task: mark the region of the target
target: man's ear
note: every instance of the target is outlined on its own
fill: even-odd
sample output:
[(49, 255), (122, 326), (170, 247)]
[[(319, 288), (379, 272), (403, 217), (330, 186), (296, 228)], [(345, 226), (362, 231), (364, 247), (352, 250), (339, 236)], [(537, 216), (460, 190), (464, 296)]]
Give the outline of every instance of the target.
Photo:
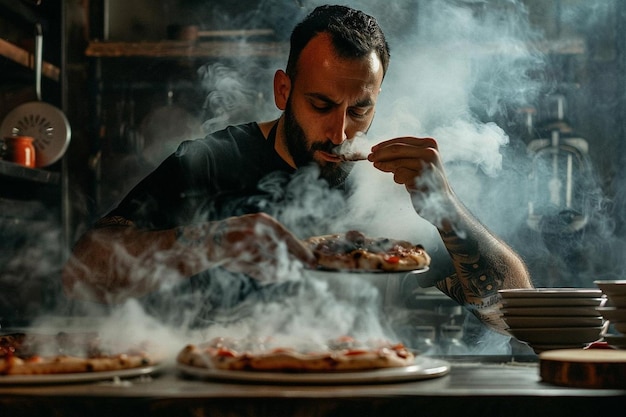
[(274, 94), (275, 104), (281, 111), (285, 110), (287, 101), (290, 93), (291, 87), (291, 81), (288, 75), (282, 70), (277, 70), (274, 76)]

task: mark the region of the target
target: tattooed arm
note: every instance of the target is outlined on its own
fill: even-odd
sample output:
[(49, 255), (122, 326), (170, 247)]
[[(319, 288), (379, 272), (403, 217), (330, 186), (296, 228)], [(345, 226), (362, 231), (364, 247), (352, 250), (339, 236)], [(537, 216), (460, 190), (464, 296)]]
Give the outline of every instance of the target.
[(404, 137), (389, 140), (374, 146), (368, 158), (381, 171), (393, 173), (395, 182), (404, 185), (410, 194), (413, 205), (418, 214), (433, 224), (437, 228), (454, 266), (455, 274), (439, 279), (436, 285), (443, 292), (467, 308), (485, 323), (499, 331), (504, 331), (505, 324), (499, 316), (497, 305), (499, 289), (532, 287), (531, 279), (525, 265), (519, 256), (507, 245), (496, 237), (473, 216), (460, 202), (448, 183), (440, 157), (436, 140), (429, 138)]
[(506, 326), (499, 313), (498, 302), (499, 304), (498, 290), (510, 288), (526, 288), (532, 286), (528, 272), (525, 265), (516, 253), (507, 245), (494, 236), (465, 210), (462, 206), (457, 213), (455, 226), (445, 220), (443, 226), (438, 229), (444, 244), (452, 260), (455, 273), (436, 283), (437, 288), (466, 307), (482, 321), (494, 329), (504, 333)]
[(220, 266), (231, 271), (244, 273), (261, 280), (276, 279), (276, 270), (285, 262), (299, 261), (305, 263), (312, 263), (315, 257), (300, 241), (272, 217), (260, 213), (228, 218), (224, 220), (163, 230), (146, 230), (137, 228), (131, 221), (118, 217), (106, 217), (101, 220), (78, 241), (65, 265), (62, 276), (65, 291), (71, 297), (103, 302), (118, 302), (128, 297), (141, 296), (157, 289), (162, 285), (191, 276), (210, 268)]

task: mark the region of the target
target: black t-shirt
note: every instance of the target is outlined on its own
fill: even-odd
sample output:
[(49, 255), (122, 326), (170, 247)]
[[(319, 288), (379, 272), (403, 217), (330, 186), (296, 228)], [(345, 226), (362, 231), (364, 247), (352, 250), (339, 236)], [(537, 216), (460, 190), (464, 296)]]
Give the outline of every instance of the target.
[[(278, 218), (283, 205), (288, 204), (294, 193), (289, 191), (290, 184), (296, 179), (294, 187), (299, 187), (298, 176), (303, 170), (296, 171), (281, 158), (274, 149), (275, 133), (274, 128), (268, 138), (264, 137), (256, 122), (226, 128), (203, 138), (184, 142), (150, 174), (137, 184), (107, 216), (121, 216), (132, 221), (140, 228), (156, 230), (263, 211)], [(278, 300), (300, 290), (301, 282), (284, 282), (278, 285), (261, 283), (245, 275), (232, 273), (221, 268), (211, 268), (187, 279), (180, 279), (176, 285), (164, 287), (140, 300), (148, 312), (163, 321), (179, 326), (202, 327), (214, 323), (234, 320), (250, 311), (248, 307), (258, 302)]]
[(186, 141), (155, 170), (136, 186), (129, 193), (109, 215), (120, 216), (133, 221), (139, 228), (164, 229), (209, 220), (216, 220), (231, 216), (263, 211), (269, 200), (277, 198), (259, 185), (271, 177), (277, 177), (286, 182), (295, 171), (274, 150), (274, 130), (266, 140), (256, 122), (226, 128), (201, 139)]

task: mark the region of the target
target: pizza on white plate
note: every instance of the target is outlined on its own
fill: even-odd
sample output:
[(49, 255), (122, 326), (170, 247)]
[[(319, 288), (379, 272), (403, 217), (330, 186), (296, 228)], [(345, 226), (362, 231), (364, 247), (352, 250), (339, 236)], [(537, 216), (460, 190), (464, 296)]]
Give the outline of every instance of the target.
[(177, 362), (187, 366), (221, 370), (279, 372), (325, 372), (360, 371), (411, 366), (415, 361), (415, 355), (401, 343), (393, 343), (382, 340), (373, 340), (362, 342), (347, 336), (331, 340), (322, 345), (317, 344), (285, 345), (271, 338), (261, 339), (242, 339), (218, 337), (201, 344), (188, 344), (177, 354)]
[(427, 268), (430, 264), (430, 257), (422, 245), (413, 243), (403, 240), (380, 237), (370, 237), (359, 231), (353, 230), (344, 233), (334, 234), (310, 237), (304, 241), (316, 256), (318, 268), (328, 270), (343, 270), (360, 272), (394, 272), (419, 270)]
[(102, 346), (96, 333), (70, 333), (60, 332), (52, 334), (31, 334), (20, 332), (0, 335), (0, 378), (4, 375), (36, 375), (82, 373), (123, 370), (155, 365), (160, 362), (159, 356), (149, 352), (146, 346), (139, 346), (115, 352), (108, 351)]

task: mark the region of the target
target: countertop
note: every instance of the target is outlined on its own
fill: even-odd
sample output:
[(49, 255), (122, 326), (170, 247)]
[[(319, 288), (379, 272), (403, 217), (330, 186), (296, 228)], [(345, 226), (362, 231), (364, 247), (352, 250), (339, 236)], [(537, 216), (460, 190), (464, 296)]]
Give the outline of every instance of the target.
[(483, 362), (447, 359), (451, 369), (445, 375), (415, 381), (369, 384), (309, 385), (225, 382), (185, 377), (172, 366), (165, 366), (155, 374), (127, 379), (113, 379), (93, 382), (46, 385), (0, 385), (0, 416), (52, 415), (57, 416), (245, 416), (442, 416), (579, 416), (599, 415), (610, 410), (623, 409), (626, 404), (626, 390), (606, 389), (584, 389), (555, 386), (540, 381), (538, 361)]

